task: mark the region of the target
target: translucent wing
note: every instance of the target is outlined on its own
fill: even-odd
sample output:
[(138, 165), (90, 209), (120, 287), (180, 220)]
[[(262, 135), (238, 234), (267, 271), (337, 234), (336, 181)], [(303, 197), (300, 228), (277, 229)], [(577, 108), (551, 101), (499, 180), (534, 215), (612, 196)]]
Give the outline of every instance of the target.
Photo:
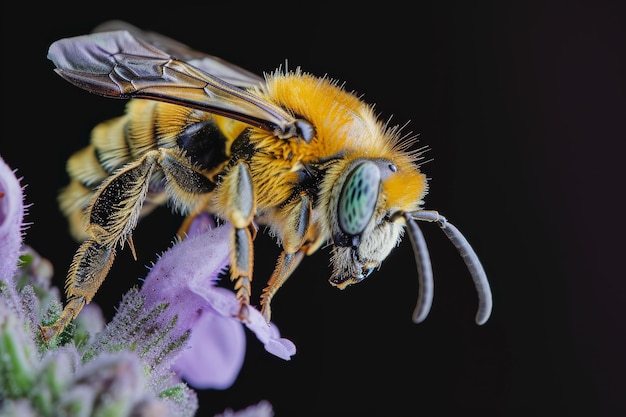
[(56, 72), (71, 83), (92, 93), (115, 98), (145, 98), (173, 103), (233, 118), (274, 133), (277, 137), (286, 138), (302, 135), (306, 141), (310, 140), (310, 127), (306, 122), (297, 119), (279, 107), (242, 88), (237, 87), (165, 52), (127, 31), (100, 32), (56, 41), (49, 48), (48, 57), (56, 66)]
[(264, 84), (264, 79), (260, 76), (217, 57), (195, 50), (180, 42), (158, 33), (149, 31), (145, 31), (129, 23), (119, 20), (113, 20), (98, 25), (93, 32), (106, 32), (122, 30), (128, 31), (133, 37), (145, 41), (174, 58), (187, 62), (197, 68), (222, 80), (241, 88), (256, 87), (262, 88)]

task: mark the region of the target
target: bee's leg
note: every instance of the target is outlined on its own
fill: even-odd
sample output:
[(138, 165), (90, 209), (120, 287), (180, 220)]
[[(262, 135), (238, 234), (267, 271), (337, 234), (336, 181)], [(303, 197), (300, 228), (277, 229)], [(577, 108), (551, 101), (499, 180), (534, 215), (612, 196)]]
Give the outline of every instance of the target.
[(48, 340), (58, 335), (81, 311), (85, 304), (89, 303), (106, 277), (114, 258), (117, 245), (123, 246), (126, 240), (130, 240), (131, 232), (135, 228), (149, 185), (149, 180), (159, 159), (159, 151), (151, 151), (135, 162), (124, 166), (101, 184), (86, 212), (87, 225), (86, 230), (90, 238), (81, 245), (74, 256), (66, 281), (65, 289), (68, 301), (56, 323), (41, 328), (43, 340)]
[(276, 293), (286, 281), (295, 269), (300, 263), (304, 256), (312, 253), (320, 246), (314, 229), (311, 225), (312, 213), (312, 203), (310, 198), (303, 192), (297, 201), (283, 211), (284, 215), (281, 224), (285, 225), (282, 232), (283, 251), (279, 257), (277, 264), (261, 296), (261, 311), (266, 321), (269, 323), (271, 316), (271, 301)]
[(55, 323), (41, 328), (43, 339), (47, 341), (61, 333), (67, 326), (91, 300), (104, 280), (113, 262), (115, 255), (115, 249), (100, 245), (95, 240), (91, 239), (81, 244), (74, 257), (66, 282), (66, 295), (68, 300), (61, 314)]
[(190, 160), (183, 155), (180, 150), (174, 149), (160, 149), (159, 165), (166, 178), (166, 192), (169, 197), (170, 202), (175, 206), (175, 210), (184, 214), (189, 214), (200, 206), (203, 200), (215, 189), (216, 185), (195, 167)]
[(253, 243), (250, 228), (235, 228), (232, 236), (231, 245), (234, 249), (231, 253), (231, 279), (235, 282), (234, 287), (237, 297), (240, 301), (241, 307), (239, 314), (239, 318), (243, 320), (247, 320), (247, 308), (250, 302), (253, 262)]
[(269, 323), (271, 319), (271, 301), (276, 293), (289, 277), (304, 257), (304, 251), (300, 250), (290, 253), (283, 251), (278, 259), (277, 264), (261, 296), (261, 312), (267, 323)]
[(231, 243), (232, 249), (230, 274), (233, 281), (237, 296), (241, 303), (240, 318), (247, 319), (246, 309), (250, 302), (252, 274), (254, 257), (253, 242), (253, 234), (254, 228), (253, 219), (256, 208), (256, 202), (252, 180), (248, 166), (243, 162), (239, 162), (230, 168), (228, 174), (224, 176), (216, 198), (217, 205), (222, 208), (224, 218), (228, 220), (234, 227)]

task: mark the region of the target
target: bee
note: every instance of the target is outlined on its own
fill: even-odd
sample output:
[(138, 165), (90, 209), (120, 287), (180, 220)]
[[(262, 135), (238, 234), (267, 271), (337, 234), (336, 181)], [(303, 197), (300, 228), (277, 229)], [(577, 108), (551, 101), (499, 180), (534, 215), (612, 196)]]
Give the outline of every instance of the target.
[(125, 22), (113, 21), (101, 25), (90, 34), (58, 40), (50, 46), (48, 56), (61, 78), (96, 95), (129, 100), (124, 115), (95, 126), (89, 146), (72, 155), (66, 165), (71, 182), (59, 194), (60, 207), (69, 220), (72, 235), (82, 242), (75, 253), (66, 278), (66, 303), (58, 321), (41, 329), (46, 341), (60, 334), (94, 296), (108, 274), (118, 249), (128, 244), (133, 253), (132, 233), (140, 219), (162, 203), (188, 218), (181, 229), (198, 213), (207, 213), (232, 224), (230, 277), (241, 305), (239, 317), (244, 320), (251, 301), (255, 235), (262, 224), (282, 248), (274, 270), (260, 296), (261, 313), (269, 323), (272, 299), (305, 257), (327, 244), (331, 249), (330, 284), (341, 289), (360, 282), (378, 268), (407, 231), (415, 255), (419, 288), (413, 319), (417, 324), (426, 318), (433, 300), (433, 279), (429, 253), (418, 221), (436, 223), (456, 247), (466, 264), (479, 296), (476, 324), (484, 324), (491, 314), (492, 302), (488, 280), (477, 255), (459, 230), (437, 211), (422, 208), (428, 187), (426, 176), (419, 170), (425, 148), (412, 149), (416, 138), (401, 134), (401, 128), (380, 121), (371, 106), (329, 77), (317, 77), (298, 68), (290, 71), (279, 69), (262, 77), (215, 57), (202, 53), (163, 35), (141, 30)]

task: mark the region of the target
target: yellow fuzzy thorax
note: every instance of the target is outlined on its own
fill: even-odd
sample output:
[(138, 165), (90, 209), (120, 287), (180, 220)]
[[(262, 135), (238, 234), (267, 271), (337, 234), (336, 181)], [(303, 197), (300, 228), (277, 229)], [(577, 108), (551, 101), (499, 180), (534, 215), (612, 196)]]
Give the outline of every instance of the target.
[(294, 165), (297, 161), (308, 162), (343, 155), (346, 161), (364, 158), (390, 160), (397, 168), (397, 172), (385, 178), (382, 183), (382, 192), (387, 201), (386, 207), (395, 207), (407, 211), (418, 210), (427, 189), (426, 177), (418, 169), (416, 161), (419, 154), (407, 152), (410, 140), (402, 140), (397, 129), (389, 128), (378, 120), (371, 105), (362, 101), (354, 94), (346, 91), (334, 81), (328, 78), (319, 78), (300, 71), (296, 71), (287, 74), (275, 73), (268, 77), (265, 98), (307, 120), (314, 126), (316, 133), (310, 144), (303, 141), (277, 141), (270, 136), (260, 135), (258, 146), (276, 154), (289, 158)]

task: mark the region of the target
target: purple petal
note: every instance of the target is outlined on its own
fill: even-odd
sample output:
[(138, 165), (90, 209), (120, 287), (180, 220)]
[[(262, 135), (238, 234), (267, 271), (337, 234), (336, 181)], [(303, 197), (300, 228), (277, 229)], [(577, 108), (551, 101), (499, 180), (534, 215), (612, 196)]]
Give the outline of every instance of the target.
[(214, 283), (217, 279), (219, 272), (229, 264), (229, 243), (232, 226), (225, 225), (193, 237), (189, 237), (176, 244), (162, 255), (151, 269), (142, 287), (141, 292), (146, 295), (146, 304), (148, 308), (160, 303), (167, 302), (170, 307), (165, 311), (179, 315), (175, 333), (181, 335), (193, 326), (202, 313), (207, 310), (211, 310), (212, 306), (204, 299), (194, 294), (190, 287), (200, 286), (210, 291), (214, 288)]
[(248, 320), (245, 324), (256, 336), (264, 345), (266, 351), (285, 360), (290, 360), (291, 356), (295, 355), (296, 351), (296, 347), (290, 340), (280, 337), (280, 333), (276, 325), (272, 323), (267, 323), (261, 313), (257, 309), (251, 308), (248, 311)]
[[(191, 335), (188, 341), (189, 349), (184, 350), (173, 367), (192, 387), (225, 389), (234, 382), (242, 365), (245, 352), (245, 332), (238, 317), (240, 303), (233, 291), (215, 286), (218, 275), (230, 263), (230, 241), (233, 230), (230, 223), (201, 233), (212, 223), (199, 215), (190, 226), (186, 239), (177, 243), (160, 257), (150, 271), (140, 291), (146, 295), (146, 308), (165, 302), (170, 304), (163, 314), (163, 321), (169, 321), (174, 314), (179, 317), (171, 336), (178, 337), (191, 328)], [(295, 346), (289, 340), (282, 338), (274, 325), (268, 325), (259, 311), (251, 307), (249, 311), (249, 322), (245, 323), (256, 335), (270, 353), (287, 360), (295, 353)]]
[(196, 322), (188, 342), (189, 348), (183, 351), (172, 368), (193, 387), (201, 389), (208, 388), (225, 389), (231, 386), (235, 381), (243, 364), (245, 355), (245, 333), (243, 328), (237, 321), (214, 314), (202, 314)]
[(194, 237), (198, 235), (206, 232), (217, 227), (215, 222), (213, 218), (207, 213), (200, 213), (194, 217), (190, 224), (189, 229), (187, 232), (187, 237)]
[(179, 242), (161, 256), (152, 268), (142, 287), (141, 292), (146, 295), (146, 308), (165, 302), (170, 303), (163, 315), (163, 320), (168, 322), (174, 314), (178, 315), (178, 320), (171, 335), (176, 338), (191, 328), (191, 335), (187, 342), (188, 349), (184, 349), (172, 368), (192, 386), (199, 388), (226, 389), (235, 381), (242, 366), (245, 353), (245, 333), (240, 323), (228, 313), (239, 304), (233, 291), (213, 286), (220, 271), (230, 263), (230, 250), (229, 243), (233, 226), (225, 225), (199, 234), (199, 228), (206, 229), (206, 223), (202, 221), (191, 225), (188, 236), (185, 240)]

